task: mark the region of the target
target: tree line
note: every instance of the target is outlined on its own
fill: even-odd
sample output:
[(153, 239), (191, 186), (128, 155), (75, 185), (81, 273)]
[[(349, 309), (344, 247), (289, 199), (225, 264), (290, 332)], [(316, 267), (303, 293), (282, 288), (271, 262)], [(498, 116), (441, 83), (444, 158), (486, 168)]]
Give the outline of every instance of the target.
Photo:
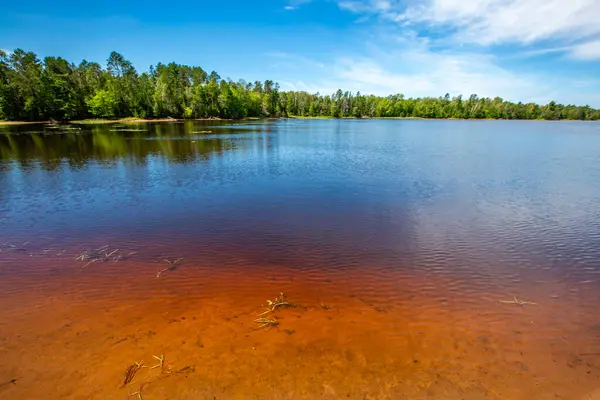
[(301, 91), (281, 91), (278, 84), (270, 80), (250, 82), (223, 79), (215, 71), (208, 73), (200, 67), (170, 63), (151, 66), (148, 72), (138, 73), (131, 63), (117, 52), (111, 52), (105, 68), (94, 62), (83, 61), (77, 65), (59, 57), (46, 57), (41, 61), (35, 53), (18, 49), (11, 53), (0, 51), (0, 119), (29, 121), (135, 117), (140, 118), (228, 118), (301, 116), (306, 117), (398, 117), (492, 119), (600, 120), (600, 110), (586, 106), (562, 105), (553, 101), (545, 105), (508, 102), (499, 97), (481, 98), (474, 94), (466, 98), (458, 96), (407, 98), (400, 93), (384, 97), (339, 90), (331, 95), (312, 94)]

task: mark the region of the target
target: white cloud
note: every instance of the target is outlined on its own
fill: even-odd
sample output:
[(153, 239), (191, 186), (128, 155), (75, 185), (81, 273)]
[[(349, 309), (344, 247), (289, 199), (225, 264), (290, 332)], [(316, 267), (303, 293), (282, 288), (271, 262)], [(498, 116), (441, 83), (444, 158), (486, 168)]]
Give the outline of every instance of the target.
[(347, 86), (360, 88), (364, 92), (385, 95), (402, 92), (408, 96), (441, 96), (448, 92), (454, 95), (461, 94), (465, 95), (476, 94), (483, 97), (491, 97), (500, 96), (510, 100), (535, 101), (544, 101), (545, 86), (534, 77), (513, 73), (494, 64), (493, 57), (468, 54), (438, 54), (425, 50), (411, 50), (387, 60), (386, 64), (404, 64), (402, 69), (396, 69), (370, 59), (348, 59), (340, 60), (337, 65), (337, 74), (346, 81)]
[[(463, 94), (467, 96), (474, 93), (480, 96), (491, 97), (499, 96), (515, 101), (545, 101), (549, 90), (543, 82), (535, 77), (510, 71), (498, 66), (494, 56), (470, 53), (450, 52), (438, 52), (431, 50), (428, 40), (409, 36), (395, 39), (393, 43), (385, 42), (380, 45), (372, 45), (368, 55), (339, 57), (327, 63), (328, 69), (314, 72), (322, 79), (310, 87), (299, 81), (294, 83), (282, 82), (287, 87), (294, 90), (304, 90), (313, 92), (330, 93), (338, 88), (380, 95), (399, 93), (414, 97), (431, 96), (442, 96), (447, 92), (453, 95)], [(312, 65), (307, 60), (306, 66)]]
[(314, 0), (289, 0), (287, 5), (283, 7), (284, 10), (289, 11), (293, 11), (299, 9), (301, 5), (309, 3), (313, 1)]
[(366, 1), (352, 0), (338, 0), (338, 6), (342, 9), (357, 13), (387, 13), (393, 11), (394, 4), (389, 0), (370, 0)]
[(558, 38), (573, 40), (600, 33), (600, 1), (596, 0), (477, 0), (468, 2), (455, 0), (433, 0), (425, 7), (411, 7), (400, 17), (411, 21), (453, 26), (459, 29), (456, 38), (468, 42), (481, 44), (514, 43), (528, 44), (545, 39)]
[(546, 48), (531, 50), (521, 51), (512, 55), (507, 57), (516, 59), (533, 57), (556, 53), (562, 53), (567, 55), (570, 59), (586, 61), (600, 60), (600, 39), (596, 39), (588, 42), (584, 42), (573, 45)]
[(519, 59), (540, 56), (556, 53), (565, 53), (569, 52), (572, 48), (572, 46), (564, 46), (558, 47), (545, 48), (530, 50), (520, 51), (506, 57), (508, 59)]
[(371, 10), (366, 9), (362, 3), (358, 1), (340, 1), (338, 4), (341, 9), (356, 13), (365, 12)]
[[(583, 71), (574, 74), (554, 68), (523, 68), (517, 59), (554, 53), (578, 60), (592, 60), (600, 57), (600, 24), (592, 24), (597, 18), (593, 12), (600, 5), (600, 0), (579, 0), (557, 7), (557, 0), (548, 0), (548, 5), (540, 0), (472, 0), (427, 0), (424, 5), (406, 5), (406, 0), (338, 0), (338, 7), (357, 14), (361, 18), (379, 18), (379, 24), (373, 25), (367, 34), (357, 39), (361, 46), (345, 51), (341, 50), (329, 59), (320, 59), (318, 64), (328, 66), (317, 70), (315, 62), (301, 57), (301, 72), (293, 73), (288, 69), (282, 82), (283, 88), (330, 94), (338, 89), (383, 95), (402, 93), (410, 97), (477, 94), (482, 97), (501, 97), (511, 101), (534, 102), (544, 104), (552, 100), (567, 104), (587, 104), (600, 107), (600, 79)], [(496, 48), (476, 46), (462, 46), (461, 42), (479, 45), (519, 43), (519, 47), (505, 46), (502, 52), (495, 53)], [(402, 32), (400, 36), (392, 36), (397, 32)], [(289, 77), (298, 78), (290, 82)]]
[(600, 0), (428, 0), (407, 5), (405, 1), (395, 0), (368, 0), (358, 1), (338, 0), (340, 8), (354, 12), (377, 14), (387, 19), (407, 24), (424, 24), (429, 26), (449, 28), (454, 39), (461, 42), (485, 45), (509, 43), (529, 44), (543, 40), (557, 38), (569, 41), (587, 38), (600, 34)]
[(600, 39), (596, 39), (598, 40), (591, 41), (573, 46), (570, 50), (570, 54), (572, 58), (583, 60), (587, 60), (600, 59)]
[(338, 2), (338, 6), (342, 9), (357, 13), (361, 13), (366, 12), (375, 13), (380, 12), (384, 13), (392, 10), (392, 3), (388, 0), (373, 0), (366, 2), (362, 1), (348, 0), (342, 0)]
[[(573, 76), (535, 71), (530, 73), (501, 66), (500, 60), (495, 55), (453, 50), (436, 50), (428, 39), (409, 35), (392, 39), (377, 36), (366, 52), (359, 55), (348, 54), (344, 56), (318, 62), (284, 53), (286, 58), (304, 60), (301, 74), (296, 74), (285, 71), (285, 77), (295, 76), (301, 78), (294, 81), (281, 80), (282, 88), (289, 90), (302, 90), (312, 93), (330, 94), (339, 89), (385, 96), (401, 92), (408, 97), (439, 96), (449, 93), (453, 96), (461, 94), (466, 97), (473, 94), (483, 97), (500, 97), (512, 101), (533, 102), (545, 104), (552, 100), (567, 104), (589, 104), (596, 107), (600, 106), (600, 81), (594, 76)], [(316, 68), (324, 63), (328, 68)], [(559, 51), (571, 51), (564, 48)]]

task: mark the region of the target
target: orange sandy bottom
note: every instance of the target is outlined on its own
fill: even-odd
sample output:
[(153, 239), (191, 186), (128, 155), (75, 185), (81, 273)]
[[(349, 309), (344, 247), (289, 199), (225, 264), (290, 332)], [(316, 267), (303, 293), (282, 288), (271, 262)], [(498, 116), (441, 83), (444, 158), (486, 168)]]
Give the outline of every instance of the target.
[[(600, 349), (600, 318), (597, 312), (597, 295), (580, 293), (570, 297), (568, 286), (550, 282), (532, 287), (514, 288), (539, 305), (502, 304), (498, 300), (512, 298), (512, 294), (495, 292), (458, 294), (454, 278), (408, 272), (374, 275), (354, 270), (323, 276), (318, 273), (278, 267), (228, 269), (224, 274), (209, 268), (182, 268), (156, 277), (154, 265), (129, 261), (118, 264), (96, 264), (85, 269), (65, 268), (62, 261), (45, 259), (35, 274), (6, 273), (0, 283), (0, 399), (124, 399), (141, 387), (143, 399), (431, 399), (600, 399)], [(267, 299), (272, 299), (283, 291), (297, 308), (277, 310), (278, 328), (256, 330), (254, 319)], [(165, 368), (142, 368), (128, 387), (122, 386), (126, 368), (138, 360), (151, 367), (159, 363), (153, 356), (165, 355)], [(595, 296), (587, 305), (579, 301), (583, 295)]]

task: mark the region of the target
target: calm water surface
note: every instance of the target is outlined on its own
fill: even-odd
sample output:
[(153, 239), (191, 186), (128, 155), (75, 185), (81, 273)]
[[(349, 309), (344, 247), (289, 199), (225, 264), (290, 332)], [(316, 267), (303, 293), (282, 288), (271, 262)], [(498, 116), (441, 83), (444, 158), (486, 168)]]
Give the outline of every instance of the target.
[[(121, 399), (141, 389), (144, 400), (161, 399), (600, 399), (600, 124), (571, 122), (346, 120), (285, 120), (226, 123), (210, 121), (177, 123), (0, 127), (0, 399)], [(280, 307), (261, 317), (274, 318), (278, 326), (262, 326), (255, 319), (282, 291), (295, 308)], [(142, 360), (145, 366), (124, 386), (125, 368)]]

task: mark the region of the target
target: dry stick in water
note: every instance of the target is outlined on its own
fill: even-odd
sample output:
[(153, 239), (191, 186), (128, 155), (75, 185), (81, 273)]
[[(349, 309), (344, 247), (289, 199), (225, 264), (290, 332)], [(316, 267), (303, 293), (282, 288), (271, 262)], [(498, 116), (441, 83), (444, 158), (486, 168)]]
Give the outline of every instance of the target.
[(516, 295), (512, 298), (515, 300), (500, 300), (499, 302), (507, 304), (516, 304), (520, 306), (527, 305), (537, 305), (537, 303), (524, 301), (517, 299)]
[(130, 252), (126, 255), (124, 256), (117, 254), (113, 259), (113, 263), (115, 263), (118, 261), (122, 260), (126, 260), (130, 257), (137, 254), (139, 252), (133, 251), (135, 252)]
[(17, 382), (19, 378), (15, 378), (0, 384), (0, 387), (10, 384), (12, 384), (16, 385), (16, 381)]
[(97, 262), (98, 260), (99, 259), (94, 259), (92, 260), (91, 260), (81, 267), (81, 268), (85, 268), (91, 264)]
[(162, 370), (163, 372), (165, 359), (164, 355), (160, 354), (162, 355), (160, 357), (153, 355), (154, 358), (160, 362), (160, 363), (150, 368), (150, 369), (161, 368), (161, 372)]
[(99, 258), (100, 254), (110, 246), (106, 245), (96, 249), (89, 249), (85, 251), (79, 256), (75, 259), (78, 260), (85, 261), (86, 258)]
[(258, 318), (254, 321), (261, 324), (256, 328), (254, 329), (256, 330), (260, 329), (264, 327), (271, 327), (279, 325), (279, 322), (274, 318)]
[(147, 383), (141, 384), (137, 392), (131, 392), (131, 388), (127, 387), (129, 392), (129, 397), (137, 395), (138, 399), (139, 400), (143, 400), (142, 394), (142, 390), (143, 388)]
[(120, 250), (118, 249), (117, 249), (113, 250), (113, 251), (109, 253), (105, 252), (105, 257), (107, 258), (111, 256), (118, 251)]
[(171, 265), (170, 266), (159, 271), (158, 272), (156, 276), (157, 278), (161, 276), (163, 272), (171, 271), (175, 270), (183, 258), (178, 258), (174, 260), (165, 259), (162, 261), (164, 261)]
[(136, 362), (128, 367), (126, 370), (125, 375), (123, 386), (125, 386), (131, 382), (134, 378), (137, 372), (142, 368), (144, 364), (142, 360), (141, 362)]
[(96, 249), (89, 249), (84, 252), (75, 259), (83, 261), (90, 260), (81, 267), (84, 268), (95, 262), (107, 262), (111, 260), (115, 263), (121, 260), (126, 259), (131, 256), (138, 253), (136, 252), (130, 252), (127, 254), (125, 254), (118, 248), (111, 250), (108, 245), (106, 245)]
[(295, 305), (287, 301), (284, 294), (280, 292), (280, 296), (276, 297), (274, 301), (268, 300), (267, 299), (267, 304), (266, 311), (265, 311), (256, 316), (260, 317), (275, 311), (277, 307), (284, 307), (286, 308), (291, 307), (295, 307)]
[(276, 318), (269, 318), (263, 317), (266, 315), (275, 311), (279, 307), (287, 308), (290, 307), (294, 307), (296, 306), (288, 301), (283, 293), (279, 293), (281, 294), (273, 300), (267, 300), (267, 306), (265, 307), (265, 311), (257, 315), (257, 319), (253, 320), (261, 325), (254, 329), (256, 330), (260, 329), (264, 327), (271, 327), (279, 325), (279, 323)]
[(3, 250), (0, 246), (0, 252), (7, 251), (5, 252), (12, 251), (26, 251), (25, 246), (26, 245), (30, 242), (28, 240), (27, 242), (23, 242), (21, 246), (19, 247), (15, 246), (17, 245), (9, 244), (9, 242), (6, 242), (2, 245), (9, 246), (5, 249)]

